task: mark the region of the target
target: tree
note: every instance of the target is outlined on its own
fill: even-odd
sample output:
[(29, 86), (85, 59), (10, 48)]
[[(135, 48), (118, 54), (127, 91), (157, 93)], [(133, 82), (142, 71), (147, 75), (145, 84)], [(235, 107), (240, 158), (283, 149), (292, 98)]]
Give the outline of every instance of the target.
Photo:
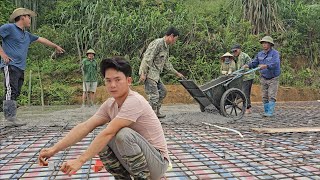
[(253, 26), (252, 33), (257, 34), (261, 33), (270, 34), (273, 32), (285, 31), (285, 29), (281, 20), (278, 15), (279, 9), (279, 0), (235, 0), (234, 3), (234, 8), (237, 9), (240, 7), (243, 13), (242, 14), (242, 18), (246, 19), (246, 20), (250, 21)]

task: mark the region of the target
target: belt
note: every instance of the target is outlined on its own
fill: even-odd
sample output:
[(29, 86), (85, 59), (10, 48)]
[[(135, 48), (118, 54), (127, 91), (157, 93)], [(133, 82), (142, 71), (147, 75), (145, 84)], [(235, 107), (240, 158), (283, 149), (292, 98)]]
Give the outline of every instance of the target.
[(276, 77), (266, 78), (262, 76), (262, 78), (267, 79), (265, 80), (270, 80)]

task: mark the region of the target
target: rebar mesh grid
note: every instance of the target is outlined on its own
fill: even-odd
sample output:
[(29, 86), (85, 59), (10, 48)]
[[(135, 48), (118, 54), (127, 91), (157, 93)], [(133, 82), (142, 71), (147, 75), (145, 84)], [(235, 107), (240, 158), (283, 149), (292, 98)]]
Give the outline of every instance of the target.
[[(223, 130), (202, 124), (203, 125), (164, 124), (163, 126), (168, 145), (169, 153), (173, 166), (166, 174), (167, 179), (286, 179), (320, 179), (320, 132), (259, 134), (251, 131), (251, 127), (314, 127), (320, 125), (320, 112), (319, 105), (314, 102), (308, 103), (292, 103), (280, 104), (275, 118), (263, 119), (259, 116), (250, 116), (226, 126), (239, 130), (244, 138), (233, 132)], [(37, 163), (38, 152), (43, 148), (51, 146), (64, 136), (74, 126), (66, 124), (62, 126), (39, 126), (5, 129), (1, 129), (0, 140), (0, 179), (115, 179), (104, 169), (99, 172), (94, 172), (93, 166), (99, 158), (98, 156), (89, 161), (71, 178), (59, 171), (59, 167), (63, 161), (77, 157), (85, 150), (102, 128), (98, 128), (77, 144), (57, 154), (49, 160), (55, 167), (40, 167)]]
[[(271, 179), (292, 178), (297, 179), (301, 178), (320, 179), (320, 139), (318, 133), (299, 133), (299, 135), (292, 133), (277, 134), (276, 136), (264, 134), (255, 134), (251, 132), (243, 132), (244, 138), (241, 137), (231, 132), (226, 132), (204, 126), (195, 127), (185, 126), (180, 127), (170, 126), (164, 126), (166, 136), (170, 153), (170, 157), (174, 168), (166, 173), (167, 179), (249, 179)], [(37, 157), (41, 148), (50, 146), (63, 136), (70, 130), (70, 126), (60, 127), (43, 126), (26, 129), (20, 132), (18, 128), (16, 131), (17, 136), (11, 137), (1, 140), (0, 163), (0, 168), (1, 172), (0, 179), (68, 179), (70, 178), (58, 170), (63, 161), (74, 158), (81, 154), (88, 146), (101, 129), (96, 130), (88, 135), (84, 140), (56, 155), (49, 160), (55, 164), (55, 168), (41, 167), (37, 166)], [(76, 174), (72, 176), (72, 179), (113, 179), (112, 175), (104, 170), (97, 173), (93, 171), (92, 167), (99, 157), (97, 156), (83, 166)]]

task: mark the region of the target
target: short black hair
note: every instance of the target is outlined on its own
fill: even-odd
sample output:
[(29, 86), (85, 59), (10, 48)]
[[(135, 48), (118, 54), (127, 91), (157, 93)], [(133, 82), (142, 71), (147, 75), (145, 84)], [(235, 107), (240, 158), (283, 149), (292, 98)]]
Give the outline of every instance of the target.
[(17, 16), (14, 20), (16, 22), (18, 22), (21, 18), (21, 16)]
[(179, 31), (174, 27), (169, 27), (167, 30), (166, 35), (169, 36), (170, 36), (172, 33), (174, 37), (179, 36)]
[(125, 74), (126, 77), (131, 77), (132, 73), (132, 69), (130, 63), (126, 61), (124, 57), (118, 56), (114, 56), (114, 57), (103, 59), (100, 64), (100, 71), (103, 77), (105, 78), (105, 71), (108, 69), (112, 68)]
[(21, 18), (23, 16), (29, 16), (31, 19), (31, 16), (29, 15), (19, 15), (21, 16), (17, 16), (14, 20), (16, 22), (18, 22)]

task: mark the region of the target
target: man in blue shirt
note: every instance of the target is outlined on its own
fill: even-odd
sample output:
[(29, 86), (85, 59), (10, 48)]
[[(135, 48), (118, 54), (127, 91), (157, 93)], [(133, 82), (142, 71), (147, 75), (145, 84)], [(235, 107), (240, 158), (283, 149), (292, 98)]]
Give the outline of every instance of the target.
[(249, 67), (250, 68), (260, 67), (261, 78), (260, 79), (262, 91), (262, 99), (264, 106), (264, 112), (263, 117), (270, 117), (274, 115), (274, 110), (276, 103), (276, 97), (278, 89), (279, 83), (279, 77), (281, 73), (280, 66), (280, 59), (279, 52), (273, 48), (274, 44), (273, 39), (269, 36), (265, 36), (259, 41), (262, 45), (263, 50), (259, 52), (255, 58), (248, 64), (243, 66), (245, 68)]
[(26, 61), (28, 50), (30, 44), (35, 41), (51, 47), (55, 48), (58, 53), (62, 53), (65, 51), (61, 47), (44, 38), (36, 36), (25, 30), (30, 27), (31, 23), (31, 17), (36, 16), (36, 13), (28, 9), (24, 8), (16, 8), (10, 16), (9, 21), (14, 23), (3, 24), (0, 28), (0, 34), (2, 41), (2, 48), (0, 45), (0, 51), (1, 61), (0, 68), (4, 71), (5, 77), (5, 98), (3, 102), (3, 108), (5, 120), (5, 126), (12, 126), (16, 127), (21, 126), (26, 124), (19, 121), (16, 117), (16, 113), (17, 107), (16, 100), (20, 94), (21, 88), (23, 84), (24, 78), (24, 71), (26, 67)]

